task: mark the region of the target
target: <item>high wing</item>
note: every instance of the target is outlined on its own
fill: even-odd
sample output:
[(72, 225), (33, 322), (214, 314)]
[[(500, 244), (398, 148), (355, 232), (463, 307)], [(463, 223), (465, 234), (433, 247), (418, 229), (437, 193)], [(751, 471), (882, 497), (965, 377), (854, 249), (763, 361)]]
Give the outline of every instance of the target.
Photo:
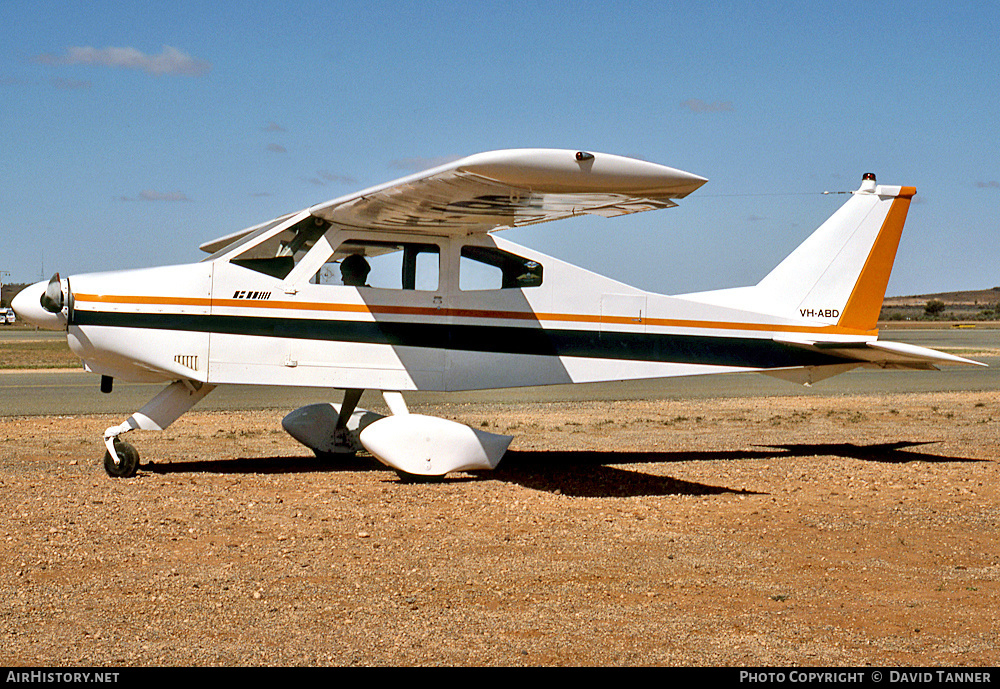
[[(441, 235), (468, 235), (587, 214), (609, 217), (674, 206), (673, 199), (683, 198), (708, 181), (702, 177), (658, 164), (610, 154), (551, 149), (515, 149), (481, 153), (307, 208), (311, 214), (341, 227)], [(283, 217), (204, 243), (200, 248), (210, 254), (261, 228), (292, 216)]]

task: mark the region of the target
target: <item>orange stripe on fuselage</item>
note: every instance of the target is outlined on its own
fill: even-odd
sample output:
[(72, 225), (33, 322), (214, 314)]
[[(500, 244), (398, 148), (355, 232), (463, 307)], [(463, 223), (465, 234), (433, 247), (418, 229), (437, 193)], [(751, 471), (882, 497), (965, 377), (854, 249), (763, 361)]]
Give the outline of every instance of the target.
[(172, 305), (181, 306), (211, 306), (213, 301), (209, 298), (153, 296), (123, 295), (100, 295), (80, 294), (73, 292), (74, 301), (114, 304)]
[(334, 313), (349, 313), (379, 315), (421, 316), (573, 323), (629, 325), (643, 325), (661, 327), (726, 330), (755, 332), (787, 332), (850, 335), (871, 335), (871, 330), (847, 328), (843, 324), (823, 326), (806, 326), (683, 319), (649, 318), (638, 319), (626, 316), (605, 316), (589, 314), (551, 313), (420, 307), (367, 305), (361, 304), (302, 302), (271, 300), (219, 299), (184, 297), (74, 294), (74, 301), (80, 303), (149, 305), (191, 307), (224, 307), (248, 309), (289, 310)]

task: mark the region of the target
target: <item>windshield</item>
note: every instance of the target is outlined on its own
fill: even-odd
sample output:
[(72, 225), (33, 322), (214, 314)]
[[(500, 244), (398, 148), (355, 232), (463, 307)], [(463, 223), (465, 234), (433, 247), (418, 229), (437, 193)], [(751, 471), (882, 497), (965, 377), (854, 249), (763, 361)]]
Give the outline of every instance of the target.
[(284, 279), (331, 225), (319, 217), (308, 215), (299, 221), (276, 232), (281, 222), (270, 223), (216, 254), (232, 254), (236, 249), (245, 248), (231, 257), (231, 263), (275, 277)]

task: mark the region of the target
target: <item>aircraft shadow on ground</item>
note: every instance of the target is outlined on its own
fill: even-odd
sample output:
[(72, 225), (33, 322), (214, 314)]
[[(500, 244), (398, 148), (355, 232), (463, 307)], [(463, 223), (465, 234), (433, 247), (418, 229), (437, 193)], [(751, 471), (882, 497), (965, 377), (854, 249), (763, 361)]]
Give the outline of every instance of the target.
[(583, 497), (623, 497), (643, 495), (671, 495), (754, 494), (753, 492), (703, 484), (616, 468), (617, 465), (671, 463), (706, 461), (771, 460), (800, 457), (832, 456), (885, 463), (928, 462), (967, 462), (981, 460), (943, 456), (906, 450), (932, 442), (900, 442), (865, 445), (843, 444), (810, 444), (762, 445), (760, 450), (648, 452), (575, 451), (513, 451), (506, 454), (498, 470), (489, 473), (496, 478), (538, 489)]
[[(830, 456), (891, 464), (914, 462), (975, 462), (983, 460), (931, 454), (908, 449), (934, 443), (932, 441), (866, 444), (836, 443), (763, 445), (754, 450), (653, 452), (591, 451), (512, 451), (507, 453), (497, 470), (443, 478), (442, 483), (483, 480), (500, 480), (539, 490), (578, 497), (622, 497), (662, 495), (756, 494), (751, 492), (689, 481), (620, 468), (624, 465), (663, 464), (704, 461), (775, 460), (788, 458)], [(320, 458), (304, 455), (287, 457), (240, 458), (228, 460), (198, 460), (142, 465), (141, 470), (157, 474), (190, 473), (250, 474), (303, 473), (324, 473), (340, 471), (383, 471), (390, 475), (392, 471), (369, 456)], [(391, 481), (401, 480), (392, 475)]]

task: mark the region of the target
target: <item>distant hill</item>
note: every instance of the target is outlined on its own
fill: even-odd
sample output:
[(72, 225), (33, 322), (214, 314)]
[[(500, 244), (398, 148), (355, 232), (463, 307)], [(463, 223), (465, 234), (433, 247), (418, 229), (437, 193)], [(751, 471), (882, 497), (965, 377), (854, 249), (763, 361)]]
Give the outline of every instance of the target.
[(953, 305), (972, 306), (990, 306), (1000, 303), (1000, 287), (994, 287), (991, 289), (947, 292), (919, 295), (888, 297), (883, 302), (883, 306), (924, 306), (928, 302), (934, 300), (940, 301), (949, 306)]
[(934, 321), (945, 322), (996, 321), (1000, 320), (1000, 286), (991, 289), (947, 292), (908, 296), (890, 297), (884, 300), (879, 320), (884, 322), (891, 321)]

